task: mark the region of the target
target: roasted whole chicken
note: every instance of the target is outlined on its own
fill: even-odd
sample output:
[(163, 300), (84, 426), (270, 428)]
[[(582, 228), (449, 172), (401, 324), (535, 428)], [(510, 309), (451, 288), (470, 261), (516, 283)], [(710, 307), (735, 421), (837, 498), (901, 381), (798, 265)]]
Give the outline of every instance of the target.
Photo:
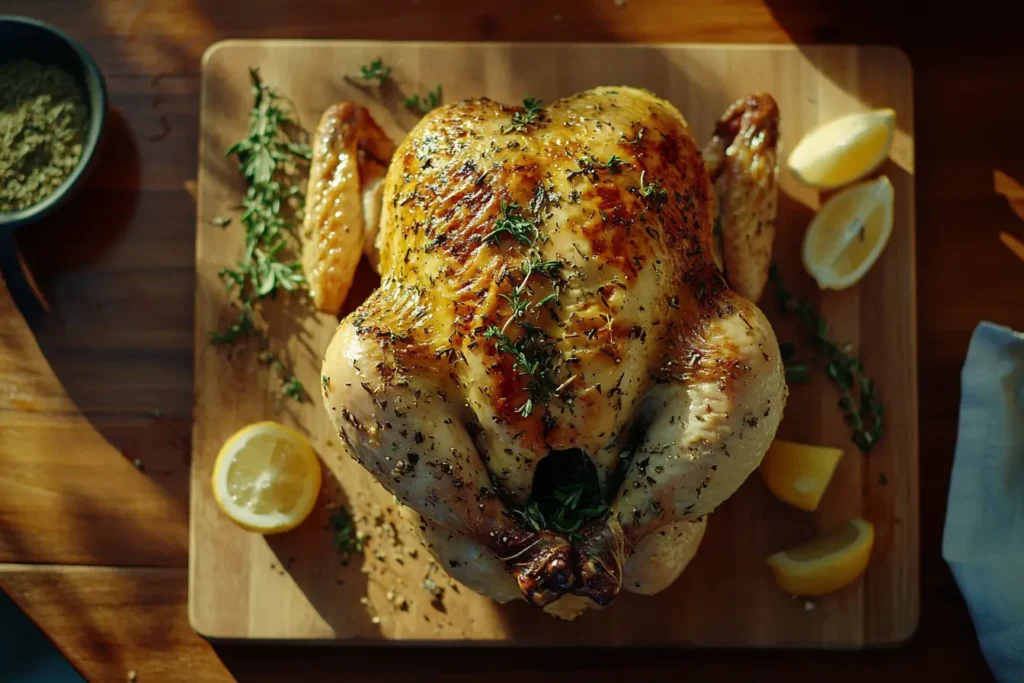
[[(782, 416), (787, 394), (777, 340), (768, 321), (754, 303), (764, 285), (773, 238), (778, 111), (769, 95), (745, 97), (725, 113), (703, 155), (678, 109), (644, 90), (602, 86), (544, 106), (528, 99), (521, 108), (475, 98), (431, 111), (395, 149), (364, 110), (348, 103), (327, 110), (316, 133), (306, 215), (306, 269), (316, 304), (336, 314), (364, 249), (380, 267), (381, 286), (340, 324), (326, 352), (322, 372), (323, 403), (352, 455), (399, 499), (441, 566), (469, 587), (500, 602), (522, 598), (559, 616), (573, 617), (585, 606), (609, 604), (622, 589), (651, 595), (673, 583), (696, 552), (710, 513), (736, 490), (762, 459)], [(719, 249), (726, 273), (715, 261)]]

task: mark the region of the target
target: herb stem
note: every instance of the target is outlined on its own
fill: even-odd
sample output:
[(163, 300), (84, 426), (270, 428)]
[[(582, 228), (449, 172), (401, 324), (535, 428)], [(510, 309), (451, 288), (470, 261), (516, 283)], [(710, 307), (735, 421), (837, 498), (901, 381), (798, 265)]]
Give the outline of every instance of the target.
[[(861, 360), (853, 354), (850, 344), (841, 345), (832, 339), (829, 333), (827, 322), (808, 301), (796, 297), (785, 288), (777, 267), (774, 263), (768, 273), (774, 287), (776, 300), (781, 310), (786, 313), (794, 313), (808, 333), (808, 341), (824, 360), (826, 373), (839, 392), (840, 397), (838, 404), (843, 413), (845, 422), (852, 432), (852, 440), (862, 452), (869, 453), (881, 438), (884, 430), (884, 407), (876, 385), (866, 374)], [(794, 366), (793, 371), (801, 366)]]

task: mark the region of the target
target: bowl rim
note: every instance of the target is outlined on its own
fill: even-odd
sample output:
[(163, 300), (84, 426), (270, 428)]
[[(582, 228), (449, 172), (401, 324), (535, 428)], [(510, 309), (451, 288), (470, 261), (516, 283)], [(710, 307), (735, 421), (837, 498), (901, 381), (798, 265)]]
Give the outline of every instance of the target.
[(105, 81), (99, 68), (90, 53), (77, 41), (53, 25), (28, 17), (16, 15), (0, 15), (0, 24), (10, 23), (31, 26), (49, 33), (69, 46), (82, 64), (85, 76), (80, 81), (88, 95), (89, 122), (79, 162), (58, 187), (41, 201), (15, 212), (0, 212), (0, 233), (38, 220), (51, 213), (68, 200), (80, 183), (84, 180), (94, 161), (101, 139), (107, 115), (108, 97)]

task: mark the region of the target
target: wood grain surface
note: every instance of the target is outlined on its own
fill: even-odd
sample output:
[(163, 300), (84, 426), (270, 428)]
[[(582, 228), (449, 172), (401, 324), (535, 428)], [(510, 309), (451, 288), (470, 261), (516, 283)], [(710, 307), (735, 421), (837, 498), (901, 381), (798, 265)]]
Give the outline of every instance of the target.
[[(1024, 6), (994, 1), (920, 13), (875, 0), (859, 3), (757, 0), (630, 0), (621, 8), (608, 0), (530, 0), (500, 8), (473, 0), (279, 3), (169, 0), (7, 0), (2, 10), (52, 22), (82, 42), (96, 58), (107, 79), (112, 102), (107, 137), (96, 171), (73, 202), (46, 221), (17, 235), (52, 305), (52, 314), (30, 329), (12, 311), (6, 289), (0, 286), (0, 426), (36, 406), (37, 428), (23, 431), (15, 448), (39, 458), (22, 457), (18, 482), (0, 471), (0, 552), (6, 563), (0, 585), (35, 619), (89, 681), (123, 681), (128, 673), (117, 662), (194, 662), (192, 669), (163, 666), (161, 681), (225, 680), (254, 681), (319, 680), (390, 681), (562, 680), (568, 675), (604, 683), (637, 677), (659, 682), (685, 675), (788, 681), (804, 676), (841, 682), (893, 679), (910, 671), (933, 680), (991, 681), (962, 599), (940, 552), (959, 401), (959, 374), (972, 330), (982, 318), (1024, 330), (1024, 267), (997, 239), (1000, 231), (1024, 238), (1024, 137), (1013, 134), (1024, 100), (1019, 81), (1024, 55), (1016, 49)], [(412, 40), (665, 41), (891, 44), (906, 50), (914, 70), (917, 185), (917, 225), (922, 619), (916, 636), (904, 648), (868, 653), (644, 650), (625, 658), (590, 649), (544, 650), (525, 657), (497, 657), (488, 649), (411, 648), (404, 657), (381, 657), (379, 649), (216, 645), (212, 650), (186, 628), (186, 522), (191, 423), (196, 162), (200, 56), (217, 39), (284, 37)], [(128, 497), (140, 481), (122, 464), (152, 456), (160, 463), (144, 471), (178, 506), (107, 504), (102, 483)], [(125, 528), (162, 529), (177, 542), (143, 560), (135, 543), (106, 540)], [(155, 652), (132, 635), (152, 618), (186, 636)], [(65, 563), (93, 564), (109, 591), (76, 590), (58, 582), (76, 574)], [(78, 510), (45, 503), (69, 493), (98, 511), (90, 535), (76, 534)], [(160, 566), (164, 582), (148, 574), (136, 582), (110, 567)], [(118, 619), (64, 619), (73, 590), (75, 611), (86, 615), (114, 608)], [(70, 415), (62, 457), (52, 453), (51, 430)], [(72, 479), (53, 463), (88, 462), (91, 474)], [(35, 376), (10, 401), (7, 377)], [(38, 591), (7, 569), (62, 588)], [(152, 608), (159, 599), (175, 606), (164, 613)], [(53, 400), (61, 386), (68, 402), (61, 408)], [(28, 481), (37, 495), (15, 494)], [(12, 457), (6, 444), (0, 462)]]
[[(917, 422), (914, 257), (913, 111), (910, 66), (903, 53), (884, 47), (492, 45), (301, 41), (230, 41), (213, 46), (204, 57), (201, 89), (197, 243), (195, 398), (190, 550), (190, 617), (196, 630), (210, 638), (380, 641), (479, 640), (516, 644), (667, 645), (857, 647), (898, 643), (910, 638), (918, 619)], [(820, 508), (813, 515), (801, 514), (775, 500), (755, 475), (712, 516), (698, 557), (670, 590), (651, 598), (622, 593), (611, 607), (567, 624), (523, 604), (498, 605), (451, 581), (431, 560), (388, 493), (346, 453), (318, 398), (304, 405), (278, 399), (278, 381), (256, 369), (255, 350), (211, 347), (208, 337), (237, 315), (217, 273), (236, 262), (243, 250), (242, 226), (212, 227), (213, 217), (235, 215), (241, 191), (235, 162), (222, 151), (245, 135), (251, 103), (248, 68), (254, 67), (292, 101), (298, 120), (312, 127), (326, 107), (343, 99), (362, 103), (397, 142), (417, 119), (400, 105), (407, 93), (432, 90), (437, 74), (448, 102), (481, 95), (509, 103), (531, 95), (550, 102), (600, 84), (642, 86), (679, 106), (698, 141), (709, 140), (714, 123), (734, 99), (759, 90), (772, 93), (781, 108), (781, 139), (791, 145), (815, 125), (847, 113), (888, 105), (896, 110), (898, 133), (890, 161), (881, 169), (895, 185), (895, 233), (878, 263), (859, 285), (843, 292), (819, 294), (799, 264), (800, 242), (821, 197), (782, 171), (776, 254), (789, 286), (811, 298), (843, 339), (858, 347), (886, 402), (889, 431), (868, 458), (852, 447), (833, 388), (819, 371), (809, 385), (793, 386), (780, 433), (789, 439), (844, 448), (846, 452)], [(209, 483), (217, 451), (237, 428), (267, 418), (294, 425), (310, 437), (329, 475), (315, 515), (294, 533), (266, 539), (240, 529), (219, 513)], [(876, 525), (879, 544), (864, 580), (807, 606), (776, 589), (763, 558), (859, 515)], [(289, 299), (268, 307), (272, 340), (307, 388), (318, 386), (322, 356), (338, 322)], [(345, 502), (371, 534), (395, 525), (397, 540), (375, 533), (364, 554), (343, 568), (329, 531), (329, 510)], [(343, 79), (378, 56), (393, 68), (394, 91), (366, 92)], [(769, 294), (761, 302), (781, 339), (803, 339), (797, 327), (782, 319)], [(366, 267), (345, 306), (350, 311), (378, 281)], [(447, 590), (442, 604), (436, 604), (421, 586), (428, 575)]]

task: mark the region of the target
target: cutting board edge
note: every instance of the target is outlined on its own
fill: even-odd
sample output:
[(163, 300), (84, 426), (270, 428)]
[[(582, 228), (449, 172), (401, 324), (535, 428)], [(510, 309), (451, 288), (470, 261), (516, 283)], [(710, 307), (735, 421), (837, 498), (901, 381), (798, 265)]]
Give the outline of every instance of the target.
[[(898, 47), (886, 45), (838, 45), (778, 43), (760, 44), (551, 42), (478, 41), (474, 42), (430, 41), (392, 41), (329, 39), (316, 40), (294, 39), (227, 39), (211, 44), (202, 57), (203, 86), (200, 99), (200, 130), (205, 109), (206, 87), (205, 73), (209, 60), (221, 49), (244, 46), (349, 45), (363, 46), (442, 47), (464, 48), (514, 46), (613, 48), (639, 49), (646, 48), (681, 48), (703, 50), (760, 50), (787, 51), (808, 48), (832, 51), (855, 49), (889, 53), (904, 62), (911, 96), (909, 106), (913, 116), (913, 65), (907, 53)], [(470, 646), (537, 647), (538, 644), (512, 640), (392, 639), (286, 637), (258, 638), (230, 633), (227, 629), (208, 628), (195, 612), (193, 583), (195, 566), (190, 552), (188, 613), (190, 626), (201, 636), (213, 642), (241, 642), (275, 644), (307, 644), (344, 647), (374, 645), (382, 647), (420, 645), (424, 644), (459, 647)], [(805, 642), (789, 644), (745, 644), (697, 641), (690, 642), (670, 641), (665, 646), (686, 649), (697, 647), (719, 649), (750, 647), (757, 649), (793, 649), (856, 650), (889, 649), (903, 646), (913, 639), (920, 624), (920, 583), (918, 579), (905, 614), (906, 633), (891, 639), (874, 639), (852, 644), (843, 642), (812, 644)], [(913, 490), (914, 537), (920, 538), (920, 464), (919, 459), (920, 439), (918, 369), (916, 252), (912, 249), (909, 267), (911, 275), (911, 327), (914, 382), (912, 392), (914, 421), (911, 434), (916, 481)], [(193, 419), (192, 473), (191, 490), (204, 485), (205, 479), (196, 478), (198, 421)], [(910, 208), (911, 244), (916, 242), (916, 199), (911, 199)], [(196, 346), (194, 352), (196, 362), (201, 353), (200, 345), (207, 343), (197, 324), (194, 334)], [(203, 193), (197, 192), (197, 234), (202, 231)], [(919, 570), (920, 544), (906, 557), (914, 571)], [(202, 143), (200, 138), (199, 172), (198, 187), (202, 187), (204, 177)], [(636, 647), (630, 643), (593, 643), (609, 647)], [(193, 543), (193, 533), (196, 516), (190, 514), (190, 551)], [(193, 387), (194, 399), (200, 383), (198, 372)], [(196, 248), (198, 261), (201, 249), (201, 238), (197, 237)], [(198, 320), (200, 301), (197, 292), (195, 307)], [(195, 505), (190, 496), (190, 512)], [(910, 187), (917, 194), (913, 181)]]

